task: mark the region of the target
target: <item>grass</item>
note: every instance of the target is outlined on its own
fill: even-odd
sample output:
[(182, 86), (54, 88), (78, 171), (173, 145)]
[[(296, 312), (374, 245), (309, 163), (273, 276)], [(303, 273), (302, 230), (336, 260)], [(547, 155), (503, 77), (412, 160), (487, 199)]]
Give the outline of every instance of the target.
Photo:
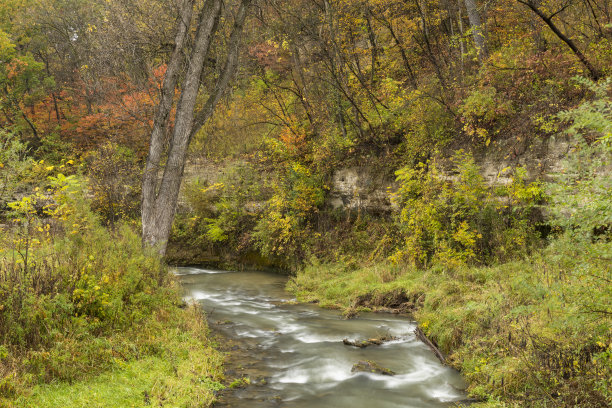
[(224, 356), (212, 347), (206, 338), (207, 327), (196, 305), (187, 310), (178, 310), (173, 316), (158, 324), (147, 328), (149, 337), (153, 337), (152, 328), (159, 336), (150, 340), (150, 350), (156, 350), (153, 354), (127, 360), (116, 359), (112, 369), (95, 376), (71, 383), (64, 381), (36, 385), (11, 402), (4, 401), (9, 407), (20, 408), (50, 407), (100, 408), (160, 406), (177, 407), (204, 407), (211, 406), (215, 399), (214, 391), (225, 388), (221, 383), (223, 379), (222, 365)]
[[(165, 401), (174, 406), (183, 405), (186, 401), (184, 397), (185, 388), (190, 389), (189, 381), (185, 384), (186, 377), (182, 378), (173, 373), (173, 365), (158, 357), (127, 363), (124, 368), (107, 373), (88, 381), (71, 384), (44, 385), (36, 387), (27, 401), (17, 406), (42, 407), (138, 407), (150, 404), (150, 396), (154, 396), (153, 402), (157, 405)], [(204, 390), (204, 396), (208, 394), (208, 390)]]
[(608, 311), (612, 301), (612, 289), (608, 283), (612, 278), (612, 266), (608, 259), (612, 253), (612, 243), (577, 245), (560, 239), (545, 250), (526, 259), (491, 267), (433, 268), (425, 271), (405, 266), (379, 264), (347, 269), (338, 264), (310, 265), (298, 273), (288, 286), (300, 301), (317, 301), (323, 306), (343, 309), (350, 315), (361, 309), (376, 308), (377, 301), (381, 306), (400, 291), (417, 307), (414, 316), (422, 329), (448, 356), (449, 364), (461, 370), (470, 385), (468, 391), (483, 401), (481, 406), (585, 407), (608, 407), (612, 402), (609, 379), (612, 374), (612, 320)]
[(207, 336), (208, 328), (199, 306), (183, 308), (180, 286), (154, 250), (143, 248), (135, 227), (126, 222), (107, 229), (93, 212), (83, 194), (80, 179), (58, 176), (58, 186), (54, 195), (55, 205), (47, 205), (42, 217), (34, 205), (42, 198), (34, 194), (17, 203), (10, 227), (0, 230), (0, 407), (75, 407), (92, 406), (125, 407), (146, 405), (184, 407), (205, 407), (213, 404), (215, 390), (221, 390), (223, 354), (214, 349)]

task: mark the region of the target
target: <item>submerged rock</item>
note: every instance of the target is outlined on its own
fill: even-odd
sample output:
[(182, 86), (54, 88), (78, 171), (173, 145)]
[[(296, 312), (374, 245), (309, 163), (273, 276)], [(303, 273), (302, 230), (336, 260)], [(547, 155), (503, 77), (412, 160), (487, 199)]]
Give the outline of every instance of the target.
[(380, 337), (363, 340), (359, 341), (359, 340), (352, 341), (347, 339), (343, 339), (343, 344), (360, 348), (364, 348), (373, 345), (381, 345), (386, 342), (397, 340), (398, 338), (390, 335), (380, 336)]
[(395, 372), (383, 367), (376, 363), (370, 360), (364, 360), (360, 361), (353, 365), (351, 372), (365, 372), (374, 373), (391, 376), (395, 375)]

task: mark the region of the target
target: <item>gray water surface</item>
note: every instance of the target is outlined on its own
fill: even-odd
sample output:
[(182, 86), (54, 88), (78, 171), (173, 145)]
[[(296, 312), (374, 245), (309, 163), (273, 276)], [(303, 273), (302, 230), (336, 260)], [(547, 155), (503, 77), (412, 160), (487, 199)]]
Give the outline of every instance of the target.
[[(339, 312), (320, 308), (315, 305), (290, 304), (291, 297), (284, 289), (288, 278), (276, 274), (257, 272), (227, 272), (193, 268), (177, 268), (187, 299), (200, 302), (211, 322), (225, 337), (240, 339), (250, 351), (244, 363), (261, 378), (251, 380), (256, 384), (236, 392), (224, 406), (252, 408), (269, 407), (312, 408), (324, 407), (345, 408), (405, 408), (448, 407), (465, 398), (465, 383), (456, 371), (442, 365), (433, 354), (414, 334), (415, 323), (404, 316), (368, 313), (352, 320), (343, 320)], [(394, 377), (368, 373), (351, 373), (352, 365), (361, 360), (371, 360), (397, 373)], [(379, 346), (357, 348), (344, 345), (342, 339), (358, 340), (389, 334), (399, 339)]]

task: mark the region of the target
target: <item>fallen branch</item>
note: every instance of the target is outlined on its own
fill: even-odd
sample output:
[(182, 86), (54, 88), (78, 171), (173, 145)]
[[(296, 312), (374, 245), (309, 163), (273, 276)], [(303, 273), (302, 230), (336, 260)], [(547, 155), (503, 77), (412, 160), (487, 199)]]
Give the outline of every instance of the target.
[(414, 331), (414, 332), (418, 339), (422, 341), (424, 343), (429, 347), (430, 347), (436, 356), (442, 363), (443, 364), (445, 364), (445, 358), (444, 356), (435, 344), (428, 338), (427, 337), (423, 331), (417, 326)]

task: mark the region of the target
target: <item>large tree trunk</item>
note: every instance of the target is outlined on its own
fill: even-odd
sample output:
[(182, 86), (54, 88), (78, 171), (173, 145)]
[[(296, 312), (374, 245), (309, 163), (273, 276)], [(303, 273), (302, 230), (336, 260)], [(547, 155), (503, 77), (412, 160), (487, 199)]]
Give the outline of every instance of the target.
[(484, 36), (480, 15), (475, 0), (465, 0), (466, 9), (472, 32), (474, 43), (476, 48), (479, 61), (483, 61), (488, 57), (488, 53), (485, 35)]
[(185, 44), (193, 13), (193, 0), (183, 0), (177, 21), (177, 32), (173, 52), (168, 63), (154, 120), (149, 150), (143, 178), (142, 199), (141, 209), (142, 213), (142, 238), (144, 243), (152, 244), (158, 240), (155, 229), (156, 221), (156, 194), (161, 160), (164, 153), (164, 139), (167, 128), (169, 115), (173, 105), (174, 96), (180, 68), (182, 64)]
[[(216, 33), (222, 12), (222, 0), (206, 0), (198, 16), (197, 30), (189, 57), (187, 71), (183, 80), (172, 132), (167, 149), (164, 148), (164, 137), (167, 132), (169, 114), (172, 108), (180, 68), (183, 63), (187, 36), (193, 13), (193, 0), (183, 0), (177, 25), (174, 51), (169, 62), (154, 123), (143, 183), (142, 220), (142, 234), (143, 244), (156, 247), (163, 256), (165, 251), (173, 222), (189, 144), (193, 135), (198, 132), (212, 113), (216, 104), (226, 89), (237, 65), (240, 36), (251, 0), (241, 0), (228, 46), (227, 59), (223, 70), (210, 93), (210, 97), (201, 110), (196, 111), (196, 103), (200, 88), (200, 80), (211, 43)], [(160, 180), (161, 161), (165, 156), (167, 159)]]

